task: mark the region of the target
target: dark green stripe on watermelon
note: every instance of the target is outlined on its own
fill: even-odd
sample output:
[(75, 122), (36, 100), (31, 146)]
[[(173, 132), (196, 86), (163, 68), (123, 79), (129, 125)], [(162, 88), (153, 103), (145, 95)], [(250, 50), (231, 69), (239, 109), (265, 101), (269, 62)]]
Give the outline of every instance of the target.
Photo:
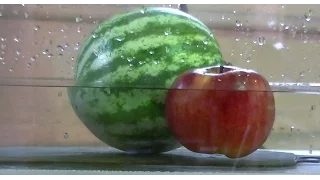
[[(210, 66), (224, 63), (218, 44), (209, 29), (198, 20), (180, 11), (166, 8), (150, 8), (144, 14), (139, 11), (123, 14), (101, 24), (86, 41), (78, 57), (75, 81), (77, 86), (92, 86), (90, 87), (73, 87), (68, 90), (70, 101), (78, 117), (93, 134), (102, 141), (111, 146), (126, 151), (142, 153), (142, 152), (157, 153), (171, 150), (181, 146), (174, 138), (167, 127), (164, 109), (167, 90), (176, 77), (185, 71), (198, 67)], [(141, 87), (146, 87), (154, 89), (141, 89)]]

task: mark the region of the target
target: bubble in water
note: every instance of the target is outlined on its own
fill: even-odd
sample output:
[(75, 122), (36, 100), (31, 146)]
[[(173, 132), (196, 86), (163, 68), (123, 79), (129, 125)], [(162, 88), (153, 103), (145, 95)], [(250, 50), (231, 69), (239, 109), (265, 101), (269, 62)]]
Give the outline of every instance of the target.
[(67, 139), (68, 137), (68, 133), (66, 131), (64, 134), (64, 138)]
[(236, 26), (238, 27), (242, 26), (242, 22), (240, 20), (236, 20)]
[(2, 64), (5, 65), (6, 64), (5, 61), (2, 61)]
[(166, 36), (171, 35), (172, 34), (171, 29), (172, 28), (167, 28), (164, 33)]
[(81, 22), (82, 21), (82, 17), (81, 16), (77, 16), (79, 17), (75, 17), (77, 18), (75, 19), (77, 23)]
[(261, 36), (259, 36), (258, 39), (258, 45), (262, 46), (263, 45), (265, 44), (265, 37)]
[(19, 42), (20, 41), (19, 37), (15, 37), (12, 39), (16, 42)]
[(35, 25), (34, 28), (35, 31), (37, 31), (41, 28), (40, 27), (39, 25)]
[(115, 38), (116, 40), (116, 41), (120, 42), (126, 39), (124, 38), (126, 37), (119, 37)]

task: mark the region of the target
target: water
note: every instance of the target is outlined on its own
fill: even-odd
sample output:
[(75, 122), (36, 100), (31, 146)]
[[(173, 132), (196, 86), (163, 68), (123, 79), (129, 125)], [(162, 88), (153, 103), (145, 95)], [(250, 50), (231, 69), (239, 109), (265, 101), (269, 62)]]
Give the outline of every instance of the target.
[[(35, 145), (39, 146), (49, 144), (54, 146), (69, 145), (76, 142), (77, 145), (92, 146), (100, 146), (104, 144), (94, 137), (90, 131), (85, 127), (75, 114), (69, 102), (67, 90), (68, 85), (62, 86), (37, 86), (33, 85), (19, 86), (6, 86), (2, 85), (0, 88), (1, 99), (0, 104), (0, 112), (2, 120), (0, 124), (0, 136), (5, 136), (9, 138), (0, 138), (0, 144), (5, 146), (12, 145)], [(304, 150), (308, 153), (312, 144), (312, 151), (320, 150), (320, 144), (318, 140), (320, 136), (320, 121), (318, 117), (320, 110), (316, 107), (320, 106), (319, 95), (315, 93), (311, 94), (300, 92), (280, 92), (274, 92), (276, 103), (276, 121), (269, 137), (263, 147), (270, 149), (281, 149)], [(125, 90), (129, 91), (160, 92), (166, 93), (167, 89), (153, 88), (155, 89), (133, 88), (114, 88), (113, 92)], [(15, 133), (18, 128), (19, 136)], [(61, 136), (61, 131), (64, 131), (63, 136)], [(99, 89), (111, 89), (101, 87)], [(142, 99), (138, 96), (133, 98)], [(69, 137), (68, 134), (75, 134)], [(111, 90), (109, 94), (113, 95)], [(74, 135), (79, 133), (82, 135)], [(194, 90), (198, 92), (201, 90)]]

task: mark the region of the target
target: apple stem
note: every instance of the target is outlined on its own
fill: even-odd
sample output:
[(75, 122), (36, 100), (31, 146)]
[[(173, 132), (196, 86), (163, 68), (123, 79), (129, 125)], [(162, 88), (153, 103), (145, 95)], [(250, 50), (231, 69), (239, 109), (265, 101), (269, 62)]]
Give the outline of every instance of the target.
[(219, 71), (219, 73), (223, 73), (224, 67), (225, 66), (221, 65)]

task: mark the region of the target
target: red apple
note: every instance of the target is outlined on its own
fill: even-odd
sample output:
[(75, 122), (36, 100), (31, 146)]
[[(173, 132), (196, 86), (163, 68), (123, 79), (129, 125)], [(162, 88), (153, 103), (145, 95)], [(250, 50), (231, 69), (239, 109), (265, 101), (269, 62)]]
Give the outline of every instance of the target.
[(233, 66), (213, 66), (211, 67), (201, 68), (188, 71), (177, 77), (167, 95), (166, 102), (166, 114), (169, 128), (180, 143), (185, 147), (193, 152), (211, 154), (223, 154), (227, 157), (232, 158), (240, 158), (248, 155), (260, 148), (269, 136), (275, 119), (275, 100), (269, 84), (265, 78), (257, 72)]

